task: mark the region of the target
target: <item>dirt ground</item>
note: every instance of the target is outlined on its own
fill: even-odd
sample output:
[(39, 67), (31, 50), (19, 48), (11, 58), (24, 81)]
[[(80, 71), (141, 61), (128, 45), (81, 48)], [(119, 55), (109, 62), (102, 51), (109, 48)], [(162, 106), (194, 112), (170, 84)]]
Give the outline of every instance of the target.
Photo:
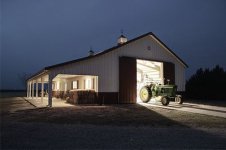
[(2, 114), (2, 120), (25, 122), (39, 122), (46, 123), (69, 124), (86, 124), (97, 125), (128, 126), (158, 126), (162, 127), (175, 126), (201, 127), (216, 128), (226, 128), (226, 119), (210, 116), (172, 110), (165, 109), (159, 108), (154, 107), (150, 110), (138, 104), (131, 105), (118, 105), (96, 106), (86, 106), (84, 105), (71, 107), (43, 108), (32, 109), (24, 110), (20, 110), (11, 114), (6, 112)]
[[(208, 148), (213, 149), (226, 148), (226, 119), (223, 118), (191, 113), (154, 107), (150, 109), (147, 108), (138, 104), (128, 105), (110, 105), (96, 106), (82, 105), (69, 107), (43, 108), (35, 108), (22, 99), (20, 98), (12, 98), (11, 102), (3, 101), (1, 103), (1, 149), (87, 149), (141, 149), (160, 148), (185, 149), (189, 148), (198, 149), (203, 149)], [(4, 108), (18, 106), (25, 106), (23, 109), (11, 112)]]
[[(69, 107), (54, 107), (36, 108), (27, 102), (22, 98), (13, 98), (14, 100), (9, 100), (1, 101), (1, 114), (3, 122), (7, 121), (28, 122), (50, 123), (63, 124), (81, 124), (100, 125), (123, 126), (147, 126), (168, 127), (177, 126), (196, 127), (219, 128), (226, 128), (226, 119), (223, 118), (199, 114), (181, 111), (156, 107), (151, 107), (147, 108), (141, 105), (137, 104), (125, 105), (127, 104), (119, 105), (101, 105), (103, 106), (95, 105), (80, 105)], [(14, 110), (14, 113), (8, 110)]]

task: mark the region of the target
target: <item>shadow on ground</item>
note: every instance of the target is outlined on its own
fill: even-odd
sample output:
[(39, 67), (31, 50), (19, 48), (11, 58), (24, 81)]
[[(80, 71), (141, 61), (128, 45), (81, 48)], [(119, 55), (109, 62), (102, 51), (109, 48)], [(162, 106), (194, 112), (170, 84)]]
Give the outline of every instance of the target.
[[(120, 105), (90, 106), (84, 105), (69, 107), (45, 108), (22, 110), (17, 111), (13, 113), (7, 112), (1, 114), (1, 129), (2, 149), (151, 149), (161, 148), (184, 149), (192, 148), (199, 149), (220, 149), (226, 147), (225, 139), (226, 140), (225, 131), (224, 133), (225, 127), (217, 129), (219, 126), (214, 126), (211, 128), (198, 128), (203, 126), (198, 123), (195, 128), (182, 119), (177, 119), (177, 117), (187, 117), (187, 119), (192, 118), (192, 114), (184, 112), (180, 114), (174, 110), (170, 110), (159, 108), (154, 108), (151, 110), (137, 104), (132, 105)], [(211, 117), (194, 114), (201, 118), (211, 121)], [(220, 123), (215, 120), (215, 123)], [(198, 120), (193, 120), (194, 122)]]
[[(10, 119), (15, 121), (24, 122), (35, 122), (65, 124), (88, 124), (95, 125), (130, 126), (150, 126), (154, 127), (163, 126), (184, 126), (184, 125), (169, 119), (161, 115), (138, 104), (132, 105), (117, 105), (95, 106), (91, 106), (83, 105), (71, 107), (67, 107), (45, 108), (41, 108), (26, 110), (17, 111), (17, 112), (6, 115), (6, 119)], [(5, 116), (2, 120), (4, 121)]]

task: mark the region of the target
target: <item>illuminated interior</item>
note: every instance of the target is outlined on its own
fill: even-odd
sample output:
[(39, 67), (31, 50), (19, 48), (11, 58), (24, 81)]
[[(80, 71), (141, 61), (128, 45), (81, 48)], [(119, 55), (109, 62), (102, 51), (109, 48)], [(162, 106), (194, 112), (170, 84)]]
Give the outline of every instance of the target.
[(52, 87), (53, 91), (62, 91), (79, 90), (96, 90), (94, 91), (98, 92), (98, 78), (97, 76), (83, 75), (73, 75), (63, 74), (59, 74), (53, 79), (53, 83)]
[(137, 59), (137, 92), (137, 103), (141, 102), (140, 97), (139, 99), (139, 94), (140, 90), (143, 86), (148, 85), (152, 83), (164, 84), (163, 83), (163, 64), (162, 62), (158, 62), (145, 60)]

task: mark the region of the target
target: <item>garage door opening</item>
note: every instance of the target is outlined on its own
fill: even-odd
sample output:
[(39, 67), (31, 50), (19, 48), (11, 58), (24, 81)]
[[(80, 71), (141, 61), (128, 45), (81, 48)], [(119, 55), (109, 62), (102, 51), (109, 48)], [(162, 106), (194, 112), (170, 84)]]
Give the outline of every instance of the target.
[(140, 90), (143, 86), (148, 85), (152, 83), (162, 84), (164, 83), (163, 72), (163, 63), (161, 62), (151, 61), (138, 59), (136, 60), (137, 76), (137, 103), (143, 102), (140, 99)]

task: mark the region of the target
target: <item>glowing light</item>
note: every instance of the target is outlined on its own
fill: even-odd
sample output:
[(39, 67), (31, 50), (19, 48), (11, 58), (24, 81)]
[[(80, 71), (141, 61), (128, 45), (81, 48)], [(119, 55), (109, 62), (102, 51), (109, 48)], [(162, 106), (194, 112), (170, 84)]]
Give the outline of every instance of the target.
[(73, 81), (73, 89), (78, 89), (78, 81)]
[(58, 81), (56, 85), (56, 89), (59, 90), (60, 88), (60, 82)]
[(89, 78), (85, 80), (85, 89), (91, 89), (91, 79)]

